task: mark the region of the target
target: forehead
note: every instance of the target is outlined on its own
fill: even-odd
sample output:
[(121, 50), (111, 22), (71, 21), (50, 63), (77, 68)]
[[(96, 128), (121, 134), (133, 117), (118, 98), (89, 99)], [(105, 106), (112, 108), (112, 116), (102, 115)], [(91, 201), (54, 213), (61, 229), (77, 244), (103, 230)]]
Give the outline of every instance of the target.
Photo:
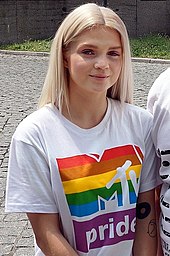
[(73, 42), (73, 45), (87, 44), (94, 45), (98, 44), (99, 45), (113, 47), (118, 46), (116, 47), (121, 47), (121, 41), (119, 32), (117, 30), (113, 29), (103, 26), (94, 26), (96, 27), (92, 27), (85, 30), (78, 35)]

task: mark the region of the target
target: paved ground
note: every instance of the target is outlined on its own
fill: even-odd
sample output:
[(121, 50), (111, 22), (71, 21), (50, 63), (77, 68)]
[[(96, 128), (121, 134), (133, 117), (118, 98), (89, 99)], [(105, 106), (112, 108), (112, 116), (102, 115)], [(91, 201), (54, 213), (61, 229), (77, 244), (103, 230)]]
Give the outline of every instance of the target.
[[(47, 69), (48, 61), (48, 56), (22, 55), (14, 55), (4, 54), (0, 52), (0, 256), (34, 256), (32, 231), (25, 215), (23, 214), (5, 214), (4, 210), (5, 192), (9, 146), (12, 134), (19, 122), (36, 108), (36, 104), (40, 93)], [(140, 62), (133, 62), (135, 81), (135, 103), (140, 106), (145, 107), (146, 105), (146, 99), (148, 91), (154, 81), (160, 73), (170, 66), (170, 63)]]

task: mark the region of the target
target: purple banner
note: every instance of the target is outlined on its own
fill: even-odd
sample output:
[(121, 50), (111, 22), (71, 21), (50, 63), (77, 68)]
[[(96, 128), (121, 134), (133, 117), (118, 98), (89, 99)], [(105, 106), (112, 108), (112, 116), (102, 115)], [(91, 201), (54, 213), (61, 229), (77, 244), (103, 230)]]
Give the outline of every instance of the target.
[(73, 222), (75, 233), (75, 238), (76, 242), (77, 250), (87, 253), (90, 249), (99, 248), (108, 245), (112, 245), (117, 243), (121, 241), (130, 240), (134, 239), (135, 226), (136, 222), (136, 208), (128, 210), (114, 213), (109, 213), (98, 216), (88, 221), (80, 222), (74, 220)]

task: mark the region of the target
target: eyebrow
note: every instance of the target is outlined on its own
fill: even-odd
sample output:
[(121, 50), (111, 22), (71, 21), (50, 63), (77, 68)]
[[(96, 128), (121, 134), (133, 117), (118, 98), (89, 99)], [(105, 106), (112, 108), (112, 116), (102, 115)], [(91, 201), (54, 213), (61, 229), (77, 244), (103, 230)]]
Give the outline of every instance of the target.
[[(98, 47), (94, 45), (90, 44), (87, 44), (85, 43), (81, 45), (80, 48), (83, 47), (87, 47), (97, 49)], [(114, 47), (110, 47), (109, 49), (122, 49), (122, 46), (112, 46)]]

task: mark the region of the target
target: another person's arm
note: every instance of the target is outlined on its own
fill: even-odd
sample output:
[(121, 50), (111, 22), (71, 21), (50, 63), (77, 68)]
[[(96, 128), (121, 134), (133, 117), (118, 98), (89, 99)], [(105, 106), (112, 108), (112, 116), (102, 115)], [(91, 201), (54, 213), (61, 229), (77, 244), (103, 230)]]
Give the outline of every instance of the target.
[(139, 194), (137, 206), (137, 211), (136, 228), (135, 239), (133, 249), (133, 256), (156, 256), (157, 246), (157, 229), (156, 224), (155, 203), (155, 189), (145, 192)]
[(157, 228), (158, 238), (158, 245), (157, 252), (157, 256), (163, 256), (163, 253), (161, 244), (160, 235), (159, 225), (160, 211), (161, 213), (160, 204), (160, 195), (161, 185), (157, 187), (156, 190), (155, 195), (155, 199), (156, 215)]
[(34, 231), (37, 244), (42, 251), (46, 256), (78, 256), (78, 255), (63, 236), (60, 231), (59, 224), (59, 219), (58, 214), (46, 214), (27, 213), (27, 215), (31, 223), (32, 227)]

